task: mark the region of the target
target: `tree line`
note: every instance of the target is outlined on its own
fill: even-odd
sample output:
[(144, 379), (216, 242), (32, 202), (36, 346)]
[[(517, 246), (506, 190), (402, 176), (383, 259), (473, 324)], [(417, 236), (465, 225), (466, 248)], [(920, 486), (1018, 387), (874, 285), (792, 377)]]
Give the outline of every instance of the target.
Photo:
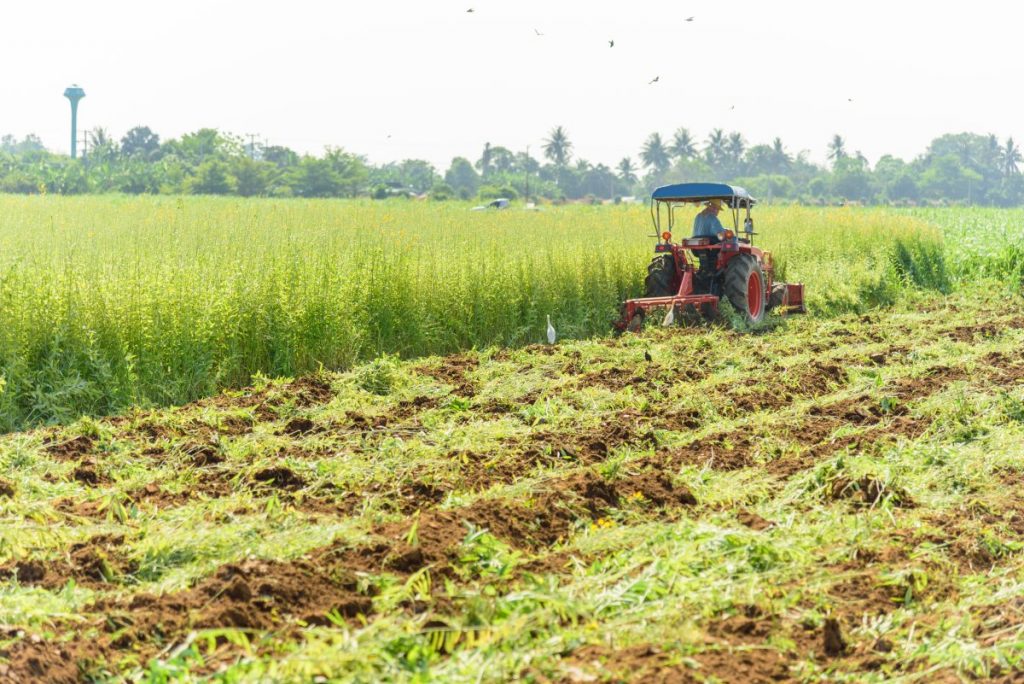
[(147, 126), (138, 126), (117, 140), (101, 127), (87, 132), (84, 154), (79, 160), (48, 151), (37, 136), (0, 138), (0, 193), (61, 193), (192, 194), (284, 197), (427, 196), (434, 200), (512, 198), (595, 201), (649, 194), (654, 188), (668, 183), (707, 180), (736, 183), (761, 199), (819, 204), (848, 202), (906, 204), (975, 204), (1014, 206), (1024, 203), (1021, 150), (1011, 137), (1001, 142), (996, 136), (971, 133), (946, 134), (933, 140), (922, 154), (909, 162), (887, 154), (873, 164), (837, 134), (827, 144), (827, 165), (811, 162), (807, 150), (792, 154), (780, 138), (751, 146), (741, 133), (714, 129), (702, 141), (682, 127), (667, 138), (656, 132), (647, 136), (634, 157), (625, 157), (612, 167), (576, 156), (567, 131), (561, 125), (552, 129), (544, 140), (538, 159), (526, 152), (486, 143), (477, 160), (457, 156), (443, 173), (426, 161), (413, 159), (374, 165), (363, 156), (330, 146), (320, 155), (302, 154), (283, 146), (246, 143), (242, 138), (207, 127), (165, 142)]

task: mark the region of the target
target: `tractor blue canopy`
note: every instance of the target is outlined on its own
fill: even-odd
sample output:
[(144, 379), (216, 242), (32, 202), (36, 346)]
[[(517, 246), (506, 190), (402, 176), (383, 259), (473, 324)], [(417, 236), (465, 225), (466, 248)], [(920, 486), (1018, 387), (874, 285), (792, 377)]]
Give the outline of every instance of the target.
[(651, 206), (651, 213), (656, 235), (662, 240), (662, 229), (661, 212), (663, 204), (668, 209), (668, 229), (671, 234), (676, 224), (675, 210), (691, 203), (699, 203), (715, 199), (721, 200), (724, 206), (729, 208), (732, 218), (733, 230), (738, 232), (740, 223), (740, 209), (746, 210), (745, 227), (753, 225), (750, 218), (750, 209), (757, 201), (743, 188), (720, 183), (683, 183), (659, 187), (652, 193)]
[(724, 204), (734, 209), (751, 207), (757, 202), (746, 190), (741, 187), (718, 183), (684, 183), (659, 187), (652, 193), (652, 200), (662, 202), (700, 202), (715, 199), (722, 200)]

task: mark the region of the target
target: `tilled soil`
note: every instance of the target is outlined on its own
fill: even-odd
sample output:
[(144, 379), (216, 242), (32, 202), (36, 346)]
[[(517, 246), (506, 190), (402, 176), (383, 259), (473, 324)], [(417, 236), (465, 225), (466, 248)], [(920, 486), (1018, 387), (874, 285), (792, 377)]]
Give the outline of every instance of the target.
[[(60, 490), (43, 515), (76, 535), (9, 551), (0, 572), (16, 590), (58, 593), (74, 588), (93, 592), (78, 617), (13, 627), (0, 651), (0, 681), (79, 681), (172, 652), (197, 632), (224, 630), (300, 644), (309, 628), (358, 630), (378, 619), (409, 619), (409, 634), (427, 633), (475, 616), (482, 586), (494, 596), (516, 593), (534, 577), (553, 576), (555, 586), (570, 584), (581, 567), (604, 567), (603, 551), (578, 551), (573, 542), (604, 530), (705, 520), (727, 512), (743, 534), (769, 538), (785, 518), (703, 501), (700, 476), (752, 476), (763, 482), (761, 505), (819, 466), (845, 456), (869, 457), (936, 434), (937, 416), (922, 407), (956, 386), (1006, 394), (1024, 384), (1024, 353), (1008, 347), (979, 354), (968, 364), (913, 359), (913, 340), (888, 341), (857, 326), (832, 330), (818, 353), (806, 363), (786, 364), (761, 345), (750, 349), (751, 369), (737, 381), (728, 356), (706, 354), (680, 374), (660, 352), (620, 366), (587, 352), (546, 347), (493, 355), (494, 363), (544, 367), (552, 385), (524, 385), (515, 400), (490, 397), (481, 358), (471, 353), (409, 366), (413, 385), (402, 395), (350, 405), (345, 384), (328, 375), (215, 397), (165, 414), (150, 412), (103, 421), (101, 429), (82, 436), (62, 427), (38, 432), (38, 455), (54, 466), (36, 482), (0, 480), (0, 505), (21, 506), (40, 483)], [(847, 672), (913, 671), (916, 661), (893, 667), (891, 642), (863, 637), (862, 621), (916, 605), (934, 606), (957, 597), (948, 566), (963, 574), (994, 572), (1017, 553), (1012, 539), (1024, 534), (1024, 500), (929, 512), (928, 496), (874, 474), (828, 473), (802, 505), (828, 507), (843, 516), (918, 515), (916, 526), (842, 560), (820, 558), (829, 580), (818, 592), (791, 600), (788, 612), (750, 605), (729, 613), (692, 611), (690, 638), (668, 645), (633, 640), (580, 641), (551, 661), (522, 670), (540, 681), (781, 681), (794, 679), (805, 665)], [(232, 524), (258, 516), (299, 516), (313, 525), (356, 519), (366, 536), (309, 548), (300, 541), (278, 556), (264, 557), (239, 548), (195, 569), (191, 580), (161, 591), (156, 583), (173, 572), (147, 556), (146, 535), (179, 525), (179, 514), (212, 505), (208, 524)], [(1012, 603), (973, 607), (979, 640), (993, 642), (1024, 617)], [(955, 343), (997, 342), (1006, 328), (996, 323), (941, 327), (931, 336)], [(239, 655), (238, 642), (222, 634), (214, 639), (217, 653)], [(553, 400), (575, 412), (569, 418), (542, 410)], [(1021, 484), (1018, 470), (1002, 473), (1008, 492)], [(795, 607), (826, 613), (807, 620), (793, 617)], [(773, 589), (798, 591), (799, 580), (786, 580)], [(274, 653), (265, 640), (255, 652)], [(885, 373), (867, 384), (864, 373)], [(681, 343), (665, 332), (664, 344)]]

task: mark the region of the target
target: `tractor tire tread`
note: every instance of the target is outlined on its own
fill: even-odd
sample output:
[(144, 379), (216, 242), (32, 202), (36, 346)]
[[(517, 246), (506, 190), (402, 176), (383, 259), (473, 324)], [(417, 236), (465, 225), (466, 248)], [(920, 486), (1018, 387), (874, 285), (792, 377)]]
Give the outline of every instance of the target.
[(742, 254), (733, 258), (726, 268), (724, 283), (724, 294), (736, 310), (745, 318), (747, 323), (757, 323), (763, 319), (767, 302), (762, 302), (761, 313), (756, 319), (750, 315), (747, 297), (747, 290), (748, 280), (752, 270), (756, 269), (760, 276), (762, 283), (762, 294), (765, 289), (765, 279), (764, 274), (755, 257), (749, 254)]
[(648, 267), (648, 274), (645, 280), (645, 298), (671, 296), (675, 294), (675, 290), (673, 286), (676, 274), (676, 268), (674, 258), (672, 254), (663, 254), (655, 257)]

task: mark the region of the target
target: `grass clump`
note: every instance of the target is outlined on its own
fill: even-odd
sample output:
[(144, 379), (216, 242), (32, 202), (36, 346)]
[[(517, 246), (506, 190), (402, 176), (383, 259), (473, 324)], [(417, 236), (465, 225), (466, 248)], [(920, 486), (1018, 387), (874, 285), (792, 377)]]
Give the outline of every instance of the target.
[(397, 356), (385, 354), (371, 362), (356, 369), (354, 375), (356, 385), (361, 389), (372, 394), (383, 396), (389, 395), (395, 388), (403, 377), (400, 373), (400, 368)]

